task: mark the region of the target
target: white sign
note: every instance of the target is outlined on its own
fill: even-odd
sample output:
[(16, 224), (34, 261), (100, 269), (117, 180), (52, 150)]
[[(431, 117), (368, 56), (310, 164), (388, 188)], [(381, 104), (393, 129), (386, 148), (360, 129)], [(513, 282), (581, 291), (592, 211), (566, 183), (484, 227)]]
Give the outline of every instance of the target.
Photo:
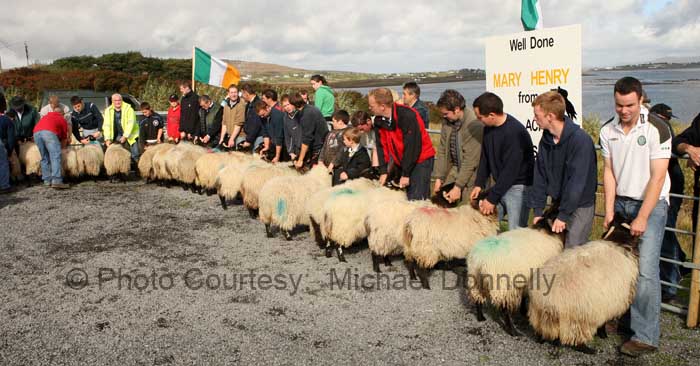
[(583, 113), (582, 109), (581, 30), (580, 24), (556, 28), (549, 28), (502, 36), (491, 37), (486, 40), (486, 89), (496, 94), (503, 100), (505, 112), (510, 114), (523, 123), (530, 133), (535, 147), (539, 144), (542, 132), (533, 120), (533, 109), (531, 104), (539, 94), (560, 87), (568, 92), (568, 100), (573, 104), (578, 116), (575, 122), (580, 124)]

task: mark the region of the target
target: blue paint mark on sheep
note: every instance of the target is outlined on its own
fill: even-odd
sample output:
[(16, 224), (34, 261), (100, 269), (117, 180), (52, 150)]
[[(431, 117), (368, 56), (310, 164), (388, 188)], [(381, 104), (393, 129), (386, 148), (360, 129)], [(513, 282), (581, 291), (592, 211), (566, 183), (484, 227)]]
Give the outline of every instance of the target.
[(287, 209), (287, 205), (286, 200), (282, 199), (278, 199), (277, 203), (276, 212), (277, 217), (282, 217), (286, 216)]
[(336, 197), (344, 195), (352, 195), (357, 193), (356, 191), (350, 188), (344, 188), (332, 193), (333, 198), (334, 197)]
[(510, 247), (511, 242), (506, 238), (502, 236), (494, 236), (483, 239), (476, 244), (472, 251), (473, 255), (483, 255), (488, 253), (492, 253), (498, 251), (505, 250)]

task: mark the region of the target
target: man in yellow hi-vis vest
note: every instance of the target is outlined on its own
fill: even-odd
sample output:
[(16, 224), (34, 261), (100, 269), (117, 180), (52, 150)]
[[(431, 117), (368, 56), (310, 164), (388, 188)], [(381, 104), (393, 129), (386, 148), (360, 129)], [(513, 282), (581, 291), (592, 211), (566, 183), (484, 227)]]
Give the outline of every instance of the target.
[(105, 141), (108, 147), (113, 142), (122, 144), (126, 148), (131, 150), (133, 162), (137, 163), (139, 156), (139, 150), (137, 142), (139, 134), (139, 126), (136, 122), (134, 109), (127, 103), (123, 103), (122, 96), (116, 93), (111, 96), (112, 101), (111, 105), (105, 109), (104, 114), (103, 130)]

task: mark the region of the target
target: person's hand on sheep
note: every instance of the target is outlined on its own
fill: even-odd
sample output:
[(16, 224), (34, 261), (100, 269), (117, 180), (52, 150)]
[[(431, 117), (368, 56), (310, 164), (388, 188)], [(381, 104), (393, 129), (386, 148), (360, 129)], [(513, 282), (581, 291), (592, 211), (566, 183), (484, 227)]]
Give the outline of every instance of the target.
[(105, 144), (108, 148), (111, 144), (113, 142), (110, 140), (105, 140)]
[(81, 144), (85, 145), (89, 143), (90, 142), (89, 139), (85, 138), (86, 139), (81, 139), (80, 142)]
[(339, 177), (341, 181), (344, 181), (349, 179), (349, 178), (346, 172), (342, 172)]
[(404, 177), (402, 176), (399, 181), (399, 187), (403, 189), (404, 188), (410, 185), (410, 178), (408, 177)]
[(609, 212), (611, 213), (606, 212), (603, 223), (603, 226), (605, 230), (608, 230), (609, 226), (609, 225), (613, 220), (614, 216), (614, 212)]
[(126, 137), (122, 136), (119, 141), (120, 144), (122, 144), (126, 143), (127, 140)]
[(462, 193), (461, 189), (457, 186), (455, 185), (450, 191), (446, 193), (444, 197), (451, 203), (455, 202), (461, 199)]
[(495, 204), (493, 204), (486, 199), (482, 199), (479, 203), (480, 212), (484, 215), (486, 216), (491, 215), (495, 212)]
[(470, 198), (472, 201), (477, 200), (479, 195), (481, 191), (481, 187), (475, 186), (472, 190), (470, 194)]
[(442, 181), (440, 179), (436, 179), (433, 189), (433, 193), (435, 193), (439, 192), (441, 187), (442, 187)]
[(552, 232), (557, 233), (562, 233), (566, 228), (566, 223), (563, 221), (559, 219), (556, 219), (552, 225)]
[(206, 144), (207, 143), (210, 141), (210, 136), (208, 135), (204, 136), (206, 137), (201, 138), (201, 141)]
[(647, 227), (647, 219), (638, 216), (638, 217), (633, 220), (630, 226), (630, 231), (631, 235), (636, 236), (641, 236), (646, 231)]
[(386, 174), (381, 174), (379, 177), (379, 183), (382, 187), (383, 186), (387, 183), (386, 182), (388, 175)]
[(297, 160), (294, 162), (294, 166), (298, 169), (302, 168), (303, 164), (303, 161), (301, 160)]
[(333, 163), (330, 163), (327, 168), (329, 171), (333, 171), (334, 165)]

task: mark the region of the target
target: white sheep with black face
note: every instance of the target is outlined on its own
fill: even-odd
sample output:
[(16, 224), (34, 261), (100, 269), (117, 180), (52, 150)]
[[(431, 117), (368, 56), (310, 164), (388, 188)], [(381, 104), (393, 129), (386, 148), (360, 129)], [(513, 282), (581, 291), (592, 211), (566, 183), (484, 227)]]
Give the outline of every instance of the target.
[(114, 179), (118, 178), (125, 179), (129, 172), (131, 164), (131, 152), (120, 144), (116, 143), (112, 143), (106, 150), (104, 158), (104, 164), (106, 173), (110, 178)]
[(258, 216), (260, 192), (266, 183), (275, 177), (290, 176), (299, 176), (299, 173), (289, 164), (276, 164), (264, 163), (250, 166), (243, 172), (240, 191), (243, 201), (244, 206), (248, 209), (250, 216), (254, 218)]
[(25, 169), (25, 175), (30, 176), (34, 176), (41, 177), (41, 154), (37, 146), (34, 142), (28, 141), (19, 144), (19, 155), (18, 157), (21, 164)]
[(160, 152), (165, 153), (171, 149), (176, 145), (167, 143), (159, 144), (148, 146), (145, 150), (141, 155), (139, 159), (138, 166), (139, 173), (141, 177), (149, 182), (157, 179), (155, 173), (155, 169), (153, 161), (156, 155)]
[(84, 145), (76, 151), (77, 163), (81, 173), (83, 176), (97, 177), (100, 175), (104, 161), (104, 156), (105, 154), (100, 144), (96, 142), (92, 142)]

